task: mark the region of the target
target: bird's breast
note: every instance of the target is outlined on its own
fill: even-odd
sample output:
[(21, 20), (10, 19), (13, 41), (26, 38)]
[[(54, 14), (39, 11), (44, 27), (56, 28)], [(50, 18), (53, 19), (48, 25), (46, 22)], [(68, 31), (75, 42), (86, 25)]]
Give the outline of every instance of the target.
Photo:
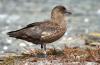
[(49, 32), (42, 32), (41, 41), (46, 43), (50, 43), (55, 41), (62, 37), (66, 31), (65, 29), (60, 28), (56, 30), (52, 32), (53, 31)]

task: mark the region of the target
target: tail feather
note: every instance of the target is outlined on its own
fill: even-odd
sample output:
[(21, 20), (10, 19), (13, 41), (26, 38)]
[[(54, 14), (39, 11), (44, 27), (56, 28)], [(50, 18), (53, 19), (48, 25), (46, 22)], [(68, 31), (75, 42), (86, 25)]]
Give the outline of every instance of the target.
[(16, 36), (16, 32), (14, 31), (10, 31), (12, 32), (8, 32), (7, 35), (9, 35), (11, 37), (15, 37)]
[(15, 30), (17, 31), (12, 31), (7, 33), (8, 36), (9, 34), (9, 37), (13, 37), (19, 39), (23, 39), (23, 36), (26, 34), (22, 33), (25, 31), (21, 30)]
[(9, 34), (9, 37), (13, 37), (14, 38), (26, 40), (27, 39), (27, 35), (26, 37), (24, 33), (23, 35), (23, 32), (18, 30), (16, 31), (12, 31), (7, 33), (8, 36)]

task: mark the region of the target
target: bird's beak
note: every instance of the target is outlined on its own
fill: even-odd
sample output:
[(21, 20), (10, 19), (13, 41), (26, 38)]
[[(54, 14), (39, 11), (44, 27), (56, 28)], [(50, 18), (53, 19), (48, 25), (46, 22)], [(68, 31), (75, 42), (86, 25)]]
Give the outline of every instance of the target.
[(66, 12), (70, 15), (73, 13), (71, 12)]
[(67, 11), (66, 10), (65, 15), (71, 15), (73, 13), (69, 11)]

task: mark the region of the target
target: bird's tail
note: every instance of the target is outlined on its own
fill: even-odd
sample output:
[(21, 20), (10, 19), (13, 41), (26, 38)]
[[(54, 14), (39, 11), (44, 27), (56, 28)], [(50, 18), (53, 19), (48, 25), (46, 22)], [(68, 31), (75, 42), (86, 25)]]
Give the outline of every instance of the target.
[(10, 36), (8, 37), (12, 37), (16, 38), (22, 36), (18, 34), (21, 32), (17, 31), (12, 31), (10, 32), (9, 32), (6, 34)]
[(17, 34), (16, 33), (15, 31), (10, 31), (12, 32), (8, 32), (7, 35), (11, 36), (9, 37), (13, 37)]

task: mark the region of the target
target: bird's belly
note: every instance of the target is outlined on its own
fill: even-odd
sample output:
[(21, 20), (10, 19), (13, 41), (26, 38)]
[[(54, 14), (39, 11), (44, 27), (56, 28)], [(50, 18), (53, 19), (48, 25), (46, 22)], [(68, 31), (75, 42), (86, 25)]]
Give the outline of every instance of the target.
[(54, 34), (50, 34), (52, 35), (46, 36), (46, 37), (41, 39), (42, 42), (47, 43), (51, 43), (59, 39), (64, 35), (65, 31), (61, 31), (63, 32), (57, 32)]

